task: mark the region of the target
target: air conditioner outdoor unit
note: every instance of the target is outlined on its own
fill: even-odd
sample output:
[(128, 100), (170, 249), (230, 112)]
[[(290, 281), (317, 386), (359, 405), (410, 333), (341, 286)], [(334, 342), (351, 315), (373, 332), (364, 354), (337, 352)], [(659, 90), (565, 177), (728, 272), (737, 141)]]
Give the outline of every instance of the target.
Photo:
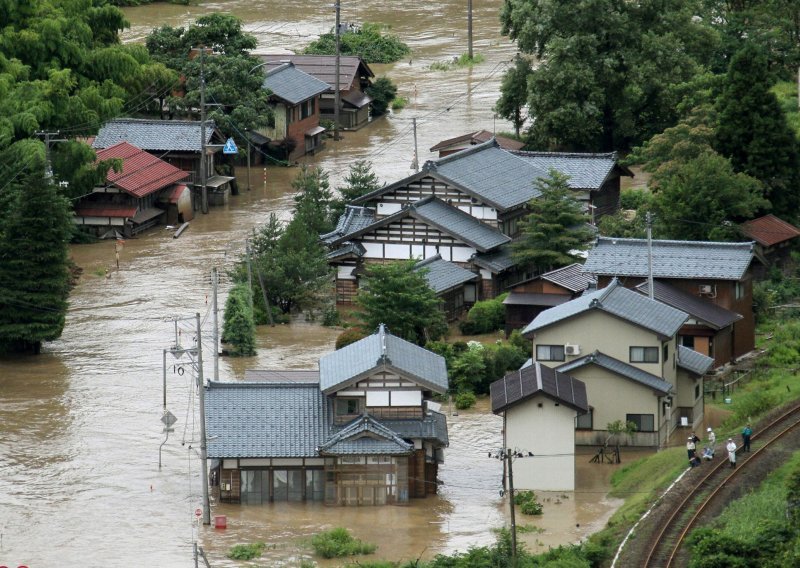
[(712, 286), (710, 285), (700, 285), (699, 288), (699, 293), (702, 294), (711, 294), (713, 290)]
[(580, 346), (578, 345), (571, 345), (567, 344), (566, 346), (565, 344), (565, 354), (568, 355), (579, 355), (580, 353)]

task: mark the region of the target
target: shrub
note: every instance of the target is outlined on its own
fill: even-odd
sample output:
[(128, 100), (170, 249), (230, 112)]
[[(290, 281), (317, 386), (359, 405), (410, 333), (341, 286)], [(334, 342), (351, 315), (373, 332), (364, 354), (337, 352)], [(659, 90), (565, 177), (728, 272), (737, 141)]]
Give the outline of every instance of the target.
[(389, 106), (396, 97), (397, 87), (389, 78), (384, 76), (376, 79), (373, 84), (366, 89), (366, 93), (372, 98), (371, 108), (372, 116), (376, 117), (385, 114)]
[(359, 328), (352, 328), (345, 331), (338, 336), (335, 343), (335, 349), (338, 350), (359, 340), (369, 335)]
[(461, 392), (456, 395), (455, 400), (455, 404), (456, 408), (460, 410), (464, 410), (470, 408), (475, 404), (477, 400), (475, 395), (471, 392)]
[(266, 545), (262, 542), (257, 542), (255, 543), (234, 545), (227, 554), (228, 558), (235, 560), (251, 560), (260, 556), (262, 553)]
[[(410, 53), (410, 48), (396, 36), (388, 33), (388, 26), (374, 23), (365, 23), (360, 27), (340, 34), (340, 54), (345, 55), (359, 55), (367, 64), (378, 63), (392, 63), (397, 61)], [(335, 55), (336, 51), (334, 29), (330, 32), (322, 35), (303, 50), (303, 54)]]
[(334, 304), (329, 304), (331, 305), (326, 306), (322, 314), (322, 325), (326, 327), (330, 327), (337, 326), (341, 324), (341, 317), (339, 313)]
[(398, 111), (403, 109), (407, 105), (409, 101), (408, 97), (400, 96), (394, 99), (391, 104), (392, 111)]
[(527, 358), (532, 357), (532, 351), (533, 345), (531, 340), (526, 339), (522, 334), (520, 329), (513, 330), (508, 339), (508, 342), (512, 345), (516, 347), (526, 354)]
[(522, 513), (528, 515), (541, 515), (543, 512), (543, 506), (538, 501), (534, 492), (532, 491), (520, 491), (515, 493), (514, 500), (515, 505), (519, 506)]
[(472, 335), (486, 333), (502, 329), (505, 324), (505, 307), (503, 303), (508, 294), (503, 294), (493, 299), (476, 302), (468, 312), (466, 320), (462, 322), (459, 326), (462, 333), (466, 335)]
[(333, 558), (373, 553), (377, 547), (373, 544), (363, 542), (353, 537), (346, 528), (338, 527), (331, 530), (320, 533), (316, 535), (312, 538), (312, 545), (316, 554), (325, 558)]

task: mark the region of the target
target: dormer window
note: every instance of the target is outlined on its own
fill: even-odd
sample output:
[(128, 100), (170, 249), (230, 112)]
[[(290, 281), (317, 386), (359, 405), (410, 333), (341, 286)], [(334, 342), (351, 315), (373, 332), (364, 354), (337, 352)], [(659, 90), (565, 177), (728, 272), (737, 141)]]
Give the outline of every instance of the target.
[(361, 399), (357, 398), (337, 398), (335, 402), (335, 412), (337, 416), (354, 415), (361, 414)]

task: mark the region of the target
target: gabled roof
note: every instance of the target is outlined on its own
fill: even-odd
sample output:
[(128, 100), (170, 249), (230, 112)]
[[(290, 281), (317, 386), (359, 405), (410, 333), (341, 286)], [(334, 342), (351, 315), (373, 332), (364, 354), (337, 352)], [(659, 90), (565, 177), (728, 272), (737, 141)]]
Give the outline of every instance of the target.
[[(653, 276), (657, 278), (740, 280), (744, 277), (753, 258), (753, 242), (732, 243), (693, 241), (653, 240), (652, 245)], [(648, 248), (646, 239), (598, 237), (594, 248), (589, 251), (583, 270), (594, 275), (648, 277)]]
[(678, 351), (677, 366), (698, 375), (703, 375), (710, 370), (714, 363), (714, 359), (679, 344)]
[(616, 153), (605, 153), (599, 154), (583, 153), (545, 152), (516, 151), (514, 154), (547, 172), (552, 168), (569, 176), (568, 185), (573, 189), (599, 190), (612, 173), (617, 170), (623, 175), (633, 177), (633, 173), (626, 167), (618, 164)]
[(564, 373), (536, 362), (531, 365), (509, 373), (489, 386), (493, 413), (498, 414), (503, 412), (511, 407), (540, 393), (557, 402), (576, 410), (580, 413), (588, 412), (589, 408), (587, 400), (586, 388), (584, 383)]
[(669, 338), (675, 335), (687, 318), (688, 314), (665, 304), (648, 298), (623, 286), (615, 279), (606, 288), (586, 293), (568, 302), (541, 312), (523, 331), (523, 335), (527, 335), (562, 321), (592, 310), (603, 311), (654, 333), (663, 338)]
[[(144, 150), (154, 152), (176, 151), (201, 153), (201, 123), (197, 121), (169, 120), (159, 120), (124, 118), (107, 121), (101, 128), (91, 146), (96, 149), (108, 148), (124, 141)], [(206, 144), (210, 143), (216, 128), (214, 121), (208, 120), (206, 124)]]
[(479, 253), (474, 256), (473, 263), (477, 266), (495, 273), (499, 273), (514, 267), (516, 263), (513, 259), (512, 252), (509, 246), (503, 246), (499, 248), (485, 253)]
[[(694, 296), (663, 282), (654, 281), (654, 298), (663, 303), (685, 312), (692, 318), (703, 322), (710, 327), (716, 330), (724, 328), (743, 318), (740, 314), (724, 308), (705, 299)], [(646, 281), (634, 288), (642, 294), (648, 296), (649, 286)]]
[(122, 159), (122, 168), (118, 173), (111, 169), (107, 172), (107, 181), (131, 195), (138, 197), (143, 197), (161, 189), (167, 187), (180, 180), (187, 178), (190, 174), (127, 142), (121, 142), (115, 145), (105, 149), (97, 151), (97, 160)]
[(512, 290), (503, 302), (504, 305), (548, 306), (549, 307), (556, 306), (567, 302), (571, 300), (571, 296), (564, 294), (536, 293), (516, 292)]
[(211, 381), (208, 386), (205, 395), (205, 405), (208, 441), (208, 456), (214, 458), (279, 457), (318, 457), (317, 448), (325, 442), (329, 434), (328, 406), (318, 384), (272, 383), (225, 383)]
[(788, 241), (800, 236), (800, 229), (789, 223), (771, 214), (769, 214), (743, 223), (740, 227), (744, 235), (752, 239), (762, 246), (767, 247), (783, 242)]
[(360, 258), (366, 253), (366, 249), (360, 243), (347, 241), (339, 247), (326, 254), (326, 260), (332, 260), (341, 259), (352, 255), (352, 256)]
[(350, 205), (346, 205), (345, 212), (339, 217), (336, 228), (331, 232), (321, 235), (320, 238), (323, 242), (328, 243), (332, 242), (370, 225), (375, 221), (375, 210), (370, 208)]
[(323, 455), (407, 455), (413, 451), (414, 445), (406, 442), (390, 429), (368, 415), (363, 415), (341, 430), (335, 433), (330, 439), (320, 446), (319, 453)]
[(328, 90), (328, 84), (295, 67), (292, 63), (284, 63), (267, 71), (262, 87), (271, 91), (272, 95), (294, 105), (316, 96)]
[(446, 417), (443, 413), (428, 410), (425, 417), (421, 420), (382, 420), (381, 423), (399, 436), (404, 439), (418, 439), (436, 441), (442, 446), (448, 446), (449, 440)]
[(588, 365), (593, 364), (626, 378), (643, 385), (661, 394), (666, 394), (671, 391), (672, 387), (670, 383), (655, 375), (642, 370), (639, 368), (604, 354), (598, 351), (592, 353), (557, 367), (556, 370), (560, 371), (565, 373)]
[(425, 277), (430, 287), (437, 294), (441, 294), (466, 283), (478, 279), (479, 275), (453, 263), (444, 260), (438, 254), (427, 259), (419, 261), (414, 268), (415, 271), (426, 269)]
[(468, 143), (472, 145), (483, 143), (495, 138), (499, 146), (506, 150), (520, 150), (525, 144), (522, 142), (509, 138), (501, 136), (496, 136), (486, 130), (480, 130), (442, 141), (430, 148), (431, 152), (447, 149), (452, 146), (464, 143)]
[(510, 241), (510, 238), (465, 212), (442, 201), (437, 198), (431, 196), (414, 203), (393, 214), (378, 220), (370, 225), (361, 228), (341, 237), (331, 240), (328, 244), (335, 246), (347, 240), (354, 240), (362, 235), (380, 227), (390, 224), (408, 216), (414, 217), (459, 240), (482, 252), (490, 250)]
[[(328, 84), (330, 90), (335, 89), (336, 77), (335, 69), (336, 63), (336, 55), (310, 55), (288, 54), (266, 54), (258, 56), (267, 63), (266, 67), (275, 67), (287, 62), (293, 63), (295, 67), (312, 76)], [(342, 90), (348, 89), (355, 79), (362, 75), (371, 78), (375, 75), (367, 63), (357, 56), (348, 56), (340, 55), (339, 60), (339, 85)]]
[(552, 283), (573, 292), (580, 292), (585, 290), (592, 284), (596, 282), (594, 278), (589, 274), (583, 271), (583, 266), (578, 263), (574, 263), (567, 266), (553, 270), (541, 275), (541, 279)]
[(382, 368), (390, 369), (418, 383), (422, 386), (435, 392), (444, 393), (448, 387), (448, 377), (444, 358), (439, 355), (393, 335), (381, 324), (375, 333), (321, 358), (319, 362), (320, 374), (320, 388), (325, 394), (329, 394)]
[(319, 384), (319, 370), (299, 370), (293, 369), (283, 370), (261, 369), (245, 369), (244, 381), (263, 382), (271, 382), (289, 384)]

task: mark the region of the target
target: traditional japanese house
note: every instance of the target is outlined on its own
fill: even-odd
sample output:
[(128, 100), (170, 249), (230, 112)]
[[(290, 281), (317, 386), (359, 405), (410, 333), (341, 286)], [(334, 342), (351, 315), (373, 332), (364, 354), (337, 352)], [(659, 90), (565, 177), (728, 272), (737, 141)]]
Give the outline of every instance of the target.
[(754, 267), (754, 276), (760, 279), (766, 276), (767, 268), (774, 266), (780, 269), (784, 267), (790, 258), (790, 253), (797, 241), (797, 237), (800, 236), (800, 229), (789, 223), (773, 215), (769, 214), (743, 223), (740, 227), (743, 234), (756, 243), (756, 255), (762, 260), (763, 264), (756, 263)]
[[(365, 93), (375, 75), (367, 63), (357, 56), (339, 56), (339, 79), (338, 86), (340, 93), (339, 126), (345, 130), (355, 130), (364, 126), (369, 122), (371, 97)], [(289, 61), (298, 69), (328, 84), (329, 88), (320, 96), (320, 118), (333, 121), (335, 117), (336, 55), (302, 55), (294, 54), (282, 55), (266, 54), (259, 57), (267, 63), (267, 68), (273, 68)]]
[[(97, 236), (130, 237), (158, 224), (165, 220), (169, 202), (174, 199), (176, 219), (191, 216), (191, 208), (185, 208), (187, 189), (185, 181), (189, 174), (127, 142), (121, 142), (113, 146), (97, 152), (97, 161), (119, 159), (123, 162), (120, 171), (109, 170), (106, 183), (94, 188), (91, 194), (81, 197), (75, 205), (73, 222), (85, 230)], [(184, 209), (180, 210), (178, 206), (183, 198)]]
[(479, 144), (484, 143), (494, 138), (497, 142), (500, 148), (511, 151), (520, 150), (524, 147), (524, 142), (501, 136), (497, 136), (485, 130), (478, 131), (441, 141), (429, 149), (432, 152), (438, 152), (438, 157), (441, 158)]
[[(652, 240), (652, 270), (654, 279), (741, 316), (734, 324), (730, 340), (721, 338), (708, 347), (708, 354), (719, 364), (726, 363), (753, 350), (755, 345), (755, 320), (753, 310), (753, 271), (755, 242), (732, 243), (692, 241)], [(598, 277), (598, 286), (603, 287), (616, 277), (627, 288), (634, 288), (648, 279), (648, 247), (646, 239), (634, 239), (599, 237), (589, 254), (583, 270)], [(693, 345), (703, 352), (706, 348), (705, 344), (694, 335)]]
[(449, 386), (444, 358), (390, 334), (381, 324), (376, 333), (321, 358), (318, 371), (260, 371), (243, 383), (210, 382), (205, 397), (209, 456), (216, 460), (212, 477), (218, 480), (220, 501), (254, 504), (278, 501), (322, 501), (330, 505), (358, 506), (408, 503), (408, 499), (436, 493), (438, 467), (448, 442), (446, 419), (430, 399), (434, 393), (444, 394)]
[(295, 160), (304, 155), (316, 153), (324, 147), (323, 135), (325, 128), (320, 125), (320, 99), (322, 94), (328, 90), (328, 84), (302, 71), (290, 62), (285, 62), (267, 71), (262, 87), (269, 90), (274, 112), (274, 125), (259, 132), (271, 140), (270, 147), (284, 159)]
[(503, 448), (512, 448), (521, 455), (514, 463), (514, 488), (520, 490), (575, 491), (575, 426), (577, 416), (589, 413), (586, 386), (583, 382), (540, 363), (536, 362), (509, 373), (490, 385), (492, 412), (503, 416)]
[(438, 254), (420, 261), (416, 265), (415, 270), (422, 271), (430, 287), (442, 301), (442, 307), (449, 322), (456, 319), (471, 307), (477, 300), (478, 287), (480, 279), (479, 274), (466, 269), (454, 263), (445, 261)]

